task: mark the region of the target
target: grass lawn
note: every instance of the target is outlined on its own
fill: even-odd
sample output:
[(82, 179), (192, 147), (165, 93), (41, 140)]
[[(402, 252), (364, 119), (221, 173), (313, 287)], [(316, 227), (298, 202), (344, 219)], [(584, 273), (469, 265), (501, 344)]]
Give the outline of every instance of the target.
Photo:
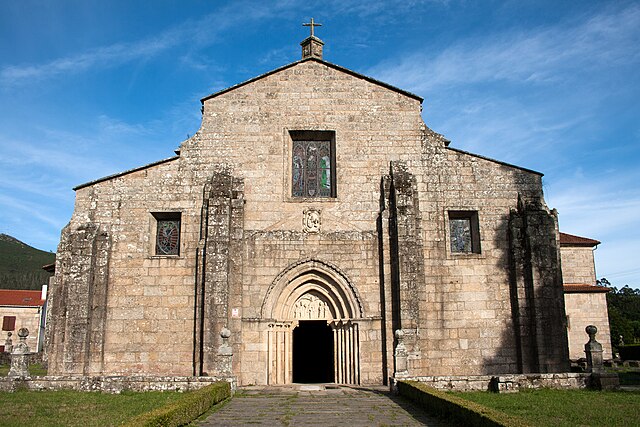
[[(48, 371), (44, 368), (43, 368), (41, 364), (34, 364), (29, 366), (29, 372), (31, 376), (46, 376)], [(10, 369), (10, 365), (6, 364), (8, 365), (0, 365), (0, 377), (7, 376), (8, 373)]]
[(555, 427), (566, 426), (605, 426), (610, 427), (621, 426), (640, 426), (640, 392), (619, 392), (579, 390), (560, 390), (542, 389), (540, 390), (528, 390), (517, 393), (508, 393), (500, 394), (485, 392), (478, 392), (452, 393), (457, 396), (504, 412), (524, 419), (535, 426), (551, 426)]
[(151, 392), (139, 393), (127, 392), (117, 395), (92, 392), (65, 391), (19, 391), (12, 393), (0, 392), (0, 413), (3, 419), (0, 423), (4, 426), (37, 426), (41, 427), (52, 426), (79, 426), (83, 427), (96, 426), (114, 426), (119, 425), (137, 415), (154, 409), (179, 399), (184, 393), (172, 392)]

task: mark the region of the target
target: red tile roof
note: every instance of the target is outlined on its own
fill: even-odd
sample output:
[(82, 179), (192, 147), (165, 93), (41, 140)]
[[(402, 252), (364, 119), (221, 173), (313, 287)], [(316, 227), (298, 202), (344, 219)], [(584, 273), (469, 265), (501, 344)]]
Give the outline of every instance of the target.
[(563, 284), (564, 292), (567, 293), (605, 293), (610, 291), (611, 289), (606, 287), (594, 285), (586, 284), (566, 283)]
[(31, 290), (0, 290), (0, 306), (43, 306), (45, 301), (41, 299), (41, 291)]
[(560, 232), (560, 246), (581, 246), (592, 247), (600, 244), (602, 242), (592, 239)]

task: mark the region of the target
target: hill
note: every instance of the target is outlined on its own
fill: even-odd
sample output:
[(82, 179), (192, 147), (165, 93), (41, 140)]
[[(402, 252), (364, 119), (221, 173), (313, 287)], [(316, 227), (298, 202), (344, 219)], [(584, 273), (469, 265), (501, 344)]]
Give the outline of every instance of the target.
[(41, 289), (42, 285), (47, 283), (49, 274), (42, 270), (42, 266), (48, 264), (53, 263), (55, 259), (55, 254), (36, 249), (12, 237), (5, 234), (0, 234), (0, 289), (28, 289), (37, 290)]

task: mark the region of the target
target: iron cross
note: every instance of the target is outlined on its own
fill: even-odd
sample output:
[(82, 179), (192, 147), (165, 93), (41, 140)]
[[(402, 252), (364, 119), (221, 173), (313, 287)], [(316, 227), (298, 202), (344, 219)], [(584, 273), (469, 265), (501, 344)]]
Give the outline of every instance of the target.
[(309, 23), (303, 23), (303, 26), (307, 26), (310, 27), (310, 31), (311, 37), (314, 37), (314, 27), (317, 26), (322, 26), (322, 24), (316, 23), (315, 23), (313, 18), (311, 18), (311, 22)]

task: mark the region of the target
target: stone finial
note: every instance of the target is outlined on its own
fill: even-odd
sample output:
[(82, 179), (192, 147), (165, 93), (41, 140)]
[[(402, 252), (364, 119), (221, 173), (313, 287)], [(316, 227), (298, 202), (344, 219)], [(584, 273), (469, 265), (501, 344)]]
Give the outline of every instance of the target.
[(226, 340), (231, 336), (231, 331), (227, 328), (225, 327), (224, 326), (220, 332), (220, 336), (226, 344)]
[(232, 371), (232, 361), (233, 351), (231, 346), (229, 345), (228, 340), (231, 335), (231, 331), (227, 328), (223, 327), (220, 332), (220, 336), (222, 339), (222, 343), (218, 348), (217, 353), (219, 360), (219, 373), (223, 375), (231, 375)]
[(395, 331), (395, 337), (397, 341), (394, 354), (395, 364), (395, 377), (408, 375), (408, 353), (404, 344), (404, 331), (400, 329)]
[(13, 349), (11, 356), (11, 367), (8, 376), (11, 377), (26, 377), (30, 376), (28, 368), (27, 354), (30, 353), (30, 349), (26, 342), (29, 332), (28, 328), (20, 328), (18, 331), (19, 342)]
[(7, 353), (12, 353), (13, 349), (12, 332), (8, 332), (7, 335), (7, 337), (5, 341), (4, 351)]
[(603, 372), (603, 354), (602, 345), (598, 342), (597, 342), (595, 337), (597, 332), (597, 327), (593, 325), (590, 325), (585, 328), (586, 333), (589, 335), (589, 341), (585, 344), (584, 349), (587, 361), (587, 372)]
[(20, 328), (17, 333), (19, 338), (18, 344), (13, 348), (13, 354), (25, 354), (30, 352), (30, 349), (26, 342), (26, 338), (27, 338), (29, 334), (29, 330), (26, 328)]

